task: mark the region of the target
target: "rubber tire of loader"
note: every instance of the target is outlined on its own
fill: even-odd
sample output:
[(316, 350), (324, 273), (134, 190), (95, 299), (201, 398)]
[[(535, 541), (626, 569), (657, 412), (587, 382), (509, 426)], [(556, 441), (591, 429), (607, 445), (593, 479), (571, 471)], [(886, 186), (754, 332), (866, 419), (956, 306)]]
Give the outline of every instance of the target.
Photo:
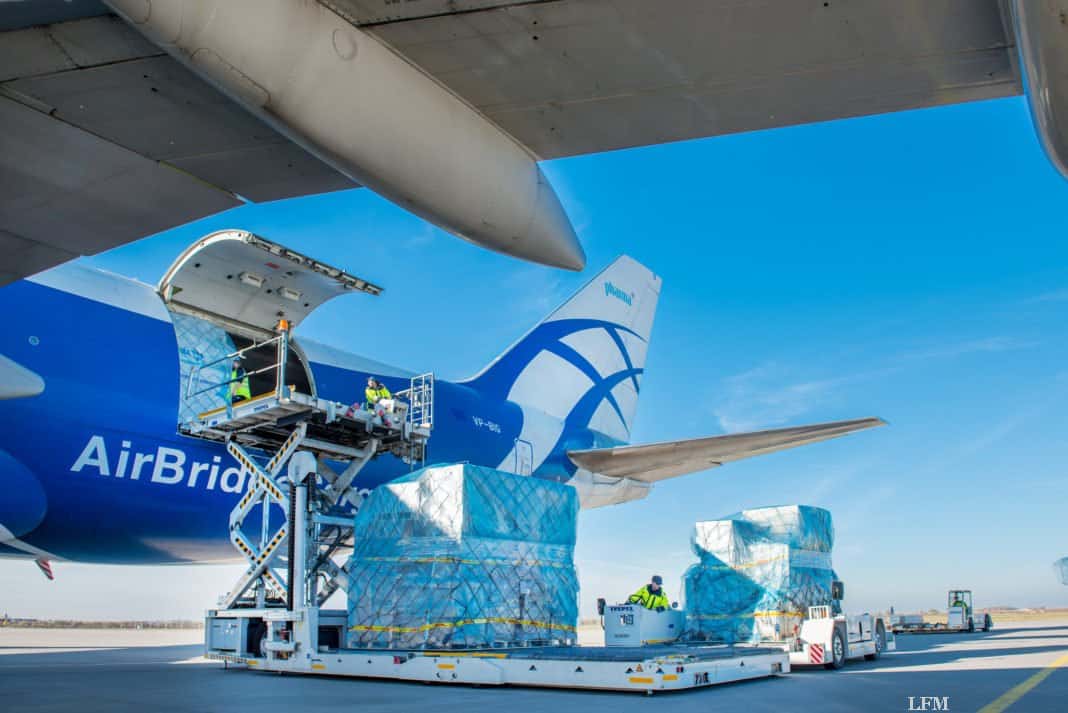
[(983, 631), (988, 632), (992, 629), (992, 624), (993, 624), (991, 616), (988, 613), (984, 615), (984, 626)]
[(846, 660), (846, 643), (841, 627), (836, 626), (832, 635), (831, 650), (832, 656), (832, 660), (824, 664), (824, 667), (829, 670), (835, 670), (843, 667)]
[(865, 660), (872, 661), (878, 659), (881, 654), (885, 649), (886, 645), (886, 632), (882, 620), (877, 620), (876, 625), (876, 629), (874, 637), (875, 649), (875, 653), (865, 655)]
[(266, 623), (259, 619), (254, 619), (249, 622), (248, 631), (247, 654), (256, 657), (266, 657), (264, 646), (266, 639), (267, 628)]

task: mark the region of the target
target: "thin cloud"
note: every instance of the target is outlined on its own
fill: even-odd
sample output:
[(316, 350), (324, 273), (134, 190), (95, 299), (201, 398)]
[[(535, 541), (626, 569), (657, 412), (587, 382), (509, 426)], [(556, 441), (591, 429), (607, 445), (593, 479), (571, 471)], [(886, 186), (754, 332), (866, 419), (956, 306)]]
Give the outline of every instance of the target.
[(730, 432), (755, 430), (783, 425), (827, 402), (839, 387), (871, 378), (877, 374), (868, 372), (827, 379), (814, 379), (789, 381), (791, 371), (774, 363), (766, 363), (758, 367), (724, 379), (723, 386), (725, 397), (720, 405), (713, 409), (713, 413), (723, 431)]
[(1066, 287), (1039, 294), (1030, 298), (1023, 300), (1021, 304), (1031, 304), (1068, 301), (1068, 287)]
[(985, 338), (948, 344), (902, 354), (900, 358), (907, 361), (950, 358), (979, 353), (995, 353), (1027, 349), (1038, 346), (1038, 342), (1022, 340), (1007, 336), (994, 336)]

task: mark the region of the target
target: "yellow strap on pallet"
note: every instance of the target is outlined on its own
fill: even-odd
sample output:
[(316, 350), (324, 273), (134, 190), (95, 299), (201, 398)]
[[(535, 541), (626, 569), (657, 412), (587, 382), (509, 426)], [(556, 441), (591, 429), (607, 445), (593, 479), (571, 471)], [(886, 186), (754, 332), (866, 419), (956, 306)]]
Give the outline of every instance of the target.
[(688, 618), (700, 620), (720, 620), (738, 618), (771, 618), (781, 616), (787, 616), (804, 617), (803, 613), (798, 611), (788, 611), (766, 610), (746, 613), (732, 614), (710, 614), (706, 615), (690, 614)]
[(565, 563), (547, 562), (536, 560), (475, 559), (445, 556), (429, 556), (425, 557), (361, 557), (360, 561), (377, 562), (389, 562), (422, 564), (427, 563), (438, 563), (476, 565), (523, 566), (539, 567), (568, 568), (572, 566)]
[(354, 632), (367, 631), (401, 633), (415, 633), (424, 632), (438, 628), (456, 628), (469, 625), (490, 624), (506, 624), (526, 626), (538, 628), (558, 629), (566, 631), (574, 632), (577, 628), (566, 624), (535, 621), (504, 617), (487, 617), (482, 618), (459, 620), (452, 622), (441, 622), (429, 623), (413, 627), (401, 627), (382, 625), (353, 625), (348, 629)]

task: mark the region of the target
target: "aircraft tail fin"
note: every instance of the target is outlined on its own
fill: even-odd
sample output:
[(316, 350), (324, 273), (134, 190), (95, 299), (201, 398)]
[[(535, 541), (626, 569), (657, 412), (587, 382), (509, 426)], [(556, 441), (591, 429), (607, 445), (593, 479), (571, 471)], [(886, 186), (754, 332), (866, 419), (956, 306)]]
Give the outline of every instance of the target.
[(643, 265), (627, 256), (621, 256), (504, 352), (467, 383), (482, 392), (508, 399), (577, 426), (587, 426), (621, 444), (629, 440), (662, 280)]

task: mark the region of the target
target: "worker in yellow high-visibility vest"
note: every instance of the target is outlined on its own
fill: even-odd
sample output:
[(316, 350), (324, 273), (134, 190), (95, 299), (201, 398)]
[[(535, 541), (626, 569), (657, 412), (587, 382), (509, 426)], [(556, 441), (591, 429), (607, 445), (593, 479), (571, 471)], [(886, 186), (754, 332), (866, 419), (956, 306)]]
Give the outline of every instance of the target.
[(250, 385), (248, 376), (239, 359), (235, 359), (232, 364), (230, 384), (230, 393), (231, 403), (236, 403), (242, 401), (249, 400), (251, 397)]
[(659, 611), (663, 611), (670, 606), (668, 599), (662, 588), (662, 578), (658, 575), (653, 575), (649, 584), (645, 585), (627, 599), (627, 603), (635, 604), (639, 604), (647, 609)]
[(391, 399), (391, 394), (387, 388), (373, 376), (369, 376), (367, 380), (367, 386), (365, 390), (366, 404), (368, 410), (375, 411), (380, 402), (384, 399)]
[(391, 428), (390, 416), (394, 410), (394, 401), (391, 394), (387, 388), (373, 376), (368, 376), (367, 385), (365, 391), (366, 407), (371, 413), (379, 418), (384, 425)]

